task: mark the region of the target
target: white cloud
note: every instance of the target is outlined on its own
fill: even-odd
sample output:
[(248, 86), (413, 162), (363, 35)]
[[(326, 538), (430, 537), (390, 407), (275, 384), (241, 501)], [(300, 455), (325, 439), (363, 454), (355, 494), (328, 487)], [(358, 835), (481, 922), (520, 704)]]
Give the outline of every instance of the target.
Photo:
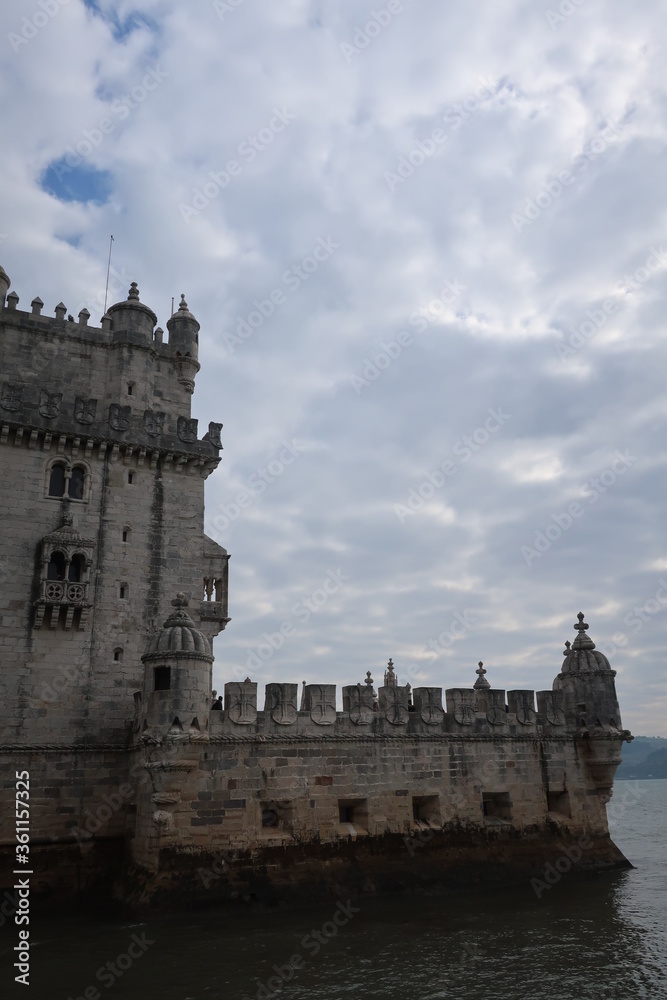
[[(221, 19), (212, 4), (183, 5), (169, 0), (98, 4), (106, 20), (72, 0), (16, 52), (5, 39), (1, 91), (6, 142), (2, 152), (2, 261), (24, 303), (39, 293), (48, 314), (61, 298), (70, 308), (96, 301), (104, 284), (109, 233), (115, 234), (114, 265), (166, 322), (171, 298), (183, 291), (203, 327), (194, 415), (225, 422), (223, 463), (206, 487), (211, 521), (284, 440), (303, 439), (308, 450), (217, 537), (232, 552), (230, 605), (233, 622), (216, 643), (215, 685), (219, 690), (265, 633), (273, 633), (330, 569), (342, 566), (351, 580), (273, 656), (257, 679), (361, 681), (369, 668), (377, 679), (391, 654), (400, 672), (467, 607), (476, 623), (439, 656), (420, 660), (424, 678), (444, 686), (471, 682), (478, 659), (488, 660), (497, 684), (550, 687), (577, 612), (583, 607), (599, 645), (628, 627), (623, 618), (654, 595), (665, 559), (664, 264), (630, 290), (619, 288), (667, 238), (664, 186), (665, 120), (664, 17), (657, 1), (632, 10), (618, 0), (590, 0), (553, 31), (542, 8), (510, 0), (486, 8), (482, 26), (476, 6), (417, 1), (347, 63), (340, 48), (365, 17), (357, 2), (243, 3)], [(653, 615), (638, 636), (612, 657), (626, 722), (637, 732), (666, 734), (663, 651), (667, 642), (667, 616)], [(63, 203), (40, 189), (42, 172), (107, 117), (115, 127), (84, 158), (86, 165), (111, 174), (113, 194), (106, 205)], [(416, 515), (400, 525), (392, 507), (482, 424), (489, 407), (503, 406), (513, 416)], [(323, 237), (341, 245), (232, 355), (223, 340)], [(585, 512), (529, 567), (520, 550), (578, 498)], [(187, 224), (178, 207), (235, 158), (243, 169)], [(410, 344), (358, 395), (349, 379), (406, 329)], [(638, 460), (592, 504), (580, 492), (625, 448)], [(439, 127), (447, 136), (392, 192), (384, 177)], [(555, 353), (609, 297), (619, 309), (564, 360)], [(251, 158), (238, 150), (271, 121), (277, 107), (295, 117)], [(122, 117), (113, 106), (158, 65), (165, 78)], [(411, 318), (427, 309), (448, 280), (466, 288), (422, 329)], [(3, 8), (8, 31), (20, 30), (27, 5), (11, 0)], [(532, 200), (540, 211), (519, 233), (511, 221)], [(471, 98), (487, 80), (489, 97)], [(553, 186), (564, 170), (572, 180)]]

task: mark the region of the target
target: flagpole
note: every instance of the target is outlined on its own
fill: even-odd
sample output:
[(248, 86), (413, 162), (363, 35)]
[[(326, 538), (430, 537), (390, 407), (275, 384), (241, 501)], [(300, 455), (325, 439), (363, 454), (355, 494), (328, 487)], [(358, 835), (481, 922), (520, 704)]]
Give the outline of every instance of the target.
[(107, 308), (108, 288), (109, 284), (110, 266), (111, 256), (112, 250), (112, 246), (114, 239), (113, 235), (110, 235), (110, 243), (109, 248), (108, 263), (105, 292), (104, 313), (106, 315)]

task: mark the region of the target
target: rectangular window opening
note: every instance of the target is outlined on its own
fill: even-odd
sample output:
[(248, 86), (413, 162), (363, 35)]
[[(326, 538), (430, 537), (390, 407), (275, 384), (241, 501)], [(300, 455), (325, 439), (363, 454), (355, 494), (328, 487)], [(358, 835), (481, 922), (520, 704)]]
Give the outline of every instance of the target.
[(165, 690), (170, 690), (170, 667), (166, 666), (154, 667), (154, 691)]
[(548, 791), (547, 795), (548, 803), (548, 811), (570, 818), (571, 816), (571, 809), (569, 793), (567, 790), (562, 790), (558, 791)]
[(441, 825), (441, 818), (439, 796), (436, 795), (432, 796), (413, 796), (412, 800), (413, 814), (413, 820), (416, 825), (426, 827), (435, 827), (439, 828)]
[(348, 826), (352, 826), (356, 833), (368, 831), (368, 808), (366, 799), (347, 799), (338, 801), (339, 811), (339, 823)]
[(509, 792), (482, 792), (482, 805), (485, 818), (511, 822), (511, 802)]

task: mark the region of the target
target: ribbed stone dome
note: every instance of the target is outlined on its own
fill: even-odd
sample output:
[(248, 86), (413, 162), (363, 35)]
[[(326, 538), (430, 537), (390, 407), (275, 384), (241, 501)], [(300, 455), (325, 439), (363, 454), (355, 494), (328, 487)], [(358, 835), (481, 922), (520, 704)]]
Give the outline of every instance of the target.
[(565, 658), (561, 672), (562, 674), (577, 673), (584, 673), (593, 671), (606, 670), (613, 672), (606, 656), (595, 648), (595, 644), (587, 633), (588, 626), (584, 621), (584, 613), (578, 613), (578, 623), (573, 626), (578, 633), (572, 645), (567, 641), (564, 653)]
[(188, 601), (184, 594), (178, 594), (175, 600), (171, 602), (176, 609), (165, 622), (162, 629), (151, 641), (142, 659), (150, 657), (174, 654), (197, 654), (212, 659), (211, 647), (207, 638), (197, 627), (184, 609), (187, 605)]

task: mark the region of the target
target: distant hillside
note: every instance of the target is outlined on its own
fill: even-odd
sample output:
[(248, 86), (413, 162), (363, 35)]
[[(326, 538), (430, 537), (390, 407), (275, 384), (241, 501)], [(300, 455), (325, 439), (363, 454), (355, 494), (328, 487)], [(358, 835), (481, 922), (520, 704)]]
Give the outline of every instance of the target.
[(667, 739), (658, 737), (648, 737), (638, 736), (630, 744), (624, 743), (622, 749), (622, 762), (616, 773), (616, 780), (630, 780), (650, 778), (667, 778)]

